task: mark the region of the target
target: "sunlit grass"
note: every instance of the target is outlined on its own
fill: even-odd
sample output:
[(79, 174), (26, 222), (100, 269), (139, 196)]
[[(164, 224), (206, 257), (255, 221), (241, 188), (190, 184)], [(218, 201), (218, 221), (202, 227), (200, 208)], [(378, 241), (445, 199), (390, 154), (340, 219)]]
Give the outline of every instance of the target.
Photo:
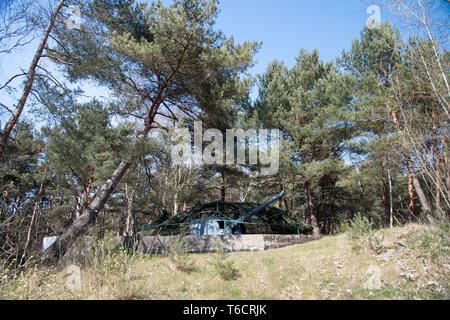
[[(450, 267), (449, 248), (445, 241), (435, 246), (428, 238), (433, 237), (429, 227), (410, 225), (405, 227), (385, 230), (384, 247), (395, 251), (394, 257), (386, 261), (369, 249), (354, 250), (351, 242), (345, 234), (326, 237), (313, 242), (260, 252), (245, 252), (222, 254), (188, 254), (184, 257), (140, 255), (128, 257), (123, 253), (107, 255), (88, 266), (81, 266), (81, 288), (71, 290), (66, 286), (67, 277), (63, 267), (54, 268), (32, 267), (15, 274), (11, 271), (3, 270), (0, 285), (0, 298), (5, 299), (227, 299), (434, 299), (448, 299)], [(381, 269), (382, 288), (377, 290), (365, 289), (367, 267), (375, 265)], [(403, 239), (407, 242), (407, 248), (400, 247), (396, 242)], [(217, 264), (218, 259), (222, 259), (227, 263)], [(183, 268), (181, 264), (186, 264), (190, 268)], [(222, 276), (231, 272), (231, 277)]]

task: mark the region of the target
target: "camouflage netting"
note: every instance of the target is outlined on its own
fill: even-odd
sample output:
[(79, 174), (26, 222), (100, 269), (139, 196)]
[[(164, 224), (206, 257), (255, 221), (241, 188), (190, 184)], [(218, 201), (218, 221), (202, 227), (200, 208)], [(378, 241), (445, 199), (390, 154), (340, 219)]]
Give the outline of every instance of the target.
[[(199, 203), (192, 207), (179, 213), (173, 217), (163, 216), (151, 226), (142, 226), (139, 230), (140, 235), (166, 235), (189, 234), (190, 228), (190, 224), (193, 220), (212, 217), (223, 217), (236, 220), (261, 204), (255, 203), (235, 203), (220, 201), (213, 201), (203, 204)], [(286, 212), (275, 207), (266, 207), (261, 211), (252, 216), (243, 223), (242, 233), (251, 234), (294, 234), (307, 233), (311, 230), (311, 226), (293, 217), (289, 216)]]

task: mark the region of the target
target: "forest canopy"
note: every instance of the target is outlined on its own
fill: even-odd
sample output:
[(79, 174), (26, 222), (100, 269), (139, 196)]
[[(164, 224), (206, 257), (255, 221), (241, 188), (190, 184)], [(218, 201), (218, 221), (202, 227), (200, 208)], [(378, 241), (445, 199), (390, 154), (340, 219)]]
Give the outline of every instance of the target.
[[(41, 250), (43, 236), (58, 236), (58, 240), (45, 254), (46, 259), (63, 253), (76, 237), (87, 234), (99, 236), (110, 230), (119, 235), (135, 235), (141, 227), (159, 222), (201, 202), (220, 201), (260, 203), (284, 190), (284, 196), (272, 204), (294, 219), (309, 224), (314, 235), (334, 234), (343, 231), (356, 215), (367, 217), (376, 227), (399, 225), (414, 221), (434, 222), (449, 219), (450, 183), (448, 156), (449, 134), (449, 87), (450, 53), (441, 40), (448, 38), (448, 28), (441, 29), (447, 36), (435, 32), (424, 19), (417, 20), (422, 32), (414, 35), (403, 34), (392, 23), (386, 22), (376, 27), (364, 26), (350, 47), (334, 60), (324, 61), (319, 51), (300, 48), (294, 65), (290, 67), (275, 58), (258, 77), (249, 76), (249, 71), (262, 44), (254, 41), (239, 43), (214, 25), (220, 6), (216, 0), (177, 0), (169, 5), (128, 0), (54, 1), (47, 8), (25, 0), (3, 3), (0, 28), (0, 56), (21, 49), (31, 34), (39, 39), (39, 45), (27, 70), (0, 84), (1, 131), (0, 136), (0, 260), (23, 259)], [(201, 122), (201, 131), (213, 129), (225, 136), (227, 129), (277, 129), (280, 133), (278, 173), (266, 176), (257, 174), (263, 166), (262, 162), (241, 164), (217, 163), (199, 165), (193, 162), (176, 163), (172, 156), (174, 131), (182, 128), (194, 138), (195, 123)], [(82, 90), (86, 85), (96, 87), (107, 98), (86, 100)], [(24, 119), (23, 114), (28, 108), (42, 125)], [(421, 7), (411, 5), (408, 12), (422, 14)], [(255, 100), (249, 95), (254, 86), (259, 91)], [(249, 142), (244, 153), (249, 157), (252, 148)], [(74, 12), (84, 19), (72, 20)]]

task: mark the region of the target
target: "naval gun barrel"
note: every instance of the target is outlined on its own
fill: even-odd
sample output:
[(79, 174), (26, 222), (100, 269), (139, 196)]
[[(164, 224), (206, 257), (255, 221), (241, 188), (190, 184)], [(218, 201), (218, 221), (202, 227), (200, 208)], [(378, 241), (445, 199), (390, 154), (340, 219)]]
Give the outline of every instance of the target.
[(280, 198), (284, 193), (284, 191), (281, 192), (257, 207), (253, 209), (244, 215), (240, 217), (239, 217), (238, 221), (243, 222), (247, 219), (251, 217), (252, 215), (256, 214), (272, 203)]

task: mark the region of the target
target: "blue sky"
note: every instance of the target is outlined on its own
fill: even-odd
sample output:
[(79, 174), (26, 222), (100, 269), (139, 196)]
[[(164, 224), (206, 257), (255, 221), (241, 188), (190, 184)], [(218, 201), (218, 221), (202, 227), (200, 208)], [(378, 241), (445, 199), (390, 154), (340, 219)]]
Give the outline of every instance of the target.
[[(220, 29), (228, 36), (233, 35), (238, 42), (242, 42), (246, 40), (263, 41), (262, 47), (256, 56), (257, 64), (249, 71), (253, 75), (263, 73), (270, 62), (274, 59), (283, 60), (289, 67), (294, 64), (300, 48), (304, 48), (310, 51), (317, 47), (322, 59), (330, 60), (339, 56), (344, 48), (349, 49), (353, 39), (358, 38), (360, 32), (370, 15), (366, 11), (368, 4), (361, 0), (313, 0), (222, 0), (219, 5), (220, 12), (217, 21), (216, 28)], [(3, 83), (8, 76), (13, 75), (21, 69), (27, 70), (39, 41), (34, 41), (31, 45), (20, 51), (8, 56), (0, 55), (0, 83)], [(89, 96), (104, 95), (106, 91), (96, 89), (92, 85), (86, 92)], [(14, 103), (2, 93), (0, 100)], [(164, 0), (164, 4), (170, 4), (172, 0)], [(252, 93), (252, 98), (256, 98), (256, 89)]]
[[(302, 47), (310, 51), (317, 48), (322, 60), (332, 60), (341, 55), (343, 49), (350, 48), (352, 40), (359, 37), (360, 32), (370, 16), (366, 11), (368, 5), (362, 0), (318, 0), (314, 1), (308, 0), (222, 0), (219, 5), (220, 11), (217, 21), (217, 28), (221, 29), (228, 36), (233, 35), (238, 42), (242, 42), (246, 40), (263, 41), (262, 46), (256, 57), (257, 63), (249, 72), (254, 75), (263, 73), (270, 62), (276, 59), (280, 60), (290, 67), (295, 64), (295, 58)], [(253, 90), (251, 97), (256, 98), (257, 90)], [(380, 20), (384, 22), (382, 15)]]
[(247, 40), (263, 41), (263, 45), (257, 56), (258, 64), (250, 71), (254, 74), (264, 72), (268, 64), (275, 58), (284, 61), (289, 67), (294, 64), (300, 48), (304, 48), (308, 50), (318, 49), (321, 57), (325, 60), (333, 59), (340, 55), (343, 48), (349, 48), (353, 39), (358, 38), (360, 32), (370, 15), (366, 13), (368, 5), (359, 0), (318, 0), (314, 1), (308, 0), (222, 0), (219, 7), (221, 11), (217, 20), (217, 27), (222, 30), (228, 35), (232, 35), (240, 42)]

